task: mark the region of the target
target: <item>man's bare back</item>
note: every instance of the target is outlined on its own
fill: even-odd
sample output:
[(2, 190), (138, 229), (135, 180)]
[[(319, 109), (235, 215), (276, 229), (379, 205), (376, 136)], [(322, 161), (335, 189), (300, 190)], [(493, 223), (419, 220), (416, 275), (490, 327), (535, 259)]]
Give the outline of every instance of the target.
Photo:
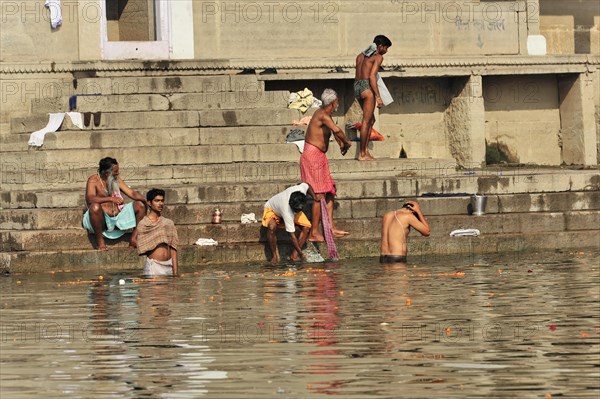
[(327, 152), (330, 138), (332, 133), (331, 125), (337, 128), (330, 115), (329, 115), (322, 109), (318, 109), (313, 115), (309, 123), (305, 136), (305, 141), (310, 144), (314, 145), (322, 151)]
[(404, 207), (395, 211), (386, 212), (382, 220), (382, 228), (381, 255), (403, 256), (407, 256), (407, 239), (411, 226), (425, 236), (429, 236), (430, 232), (430, 228), (428, 223), (423, 215), (417, 202), (411, 201), (406, 203), (411, 207)]

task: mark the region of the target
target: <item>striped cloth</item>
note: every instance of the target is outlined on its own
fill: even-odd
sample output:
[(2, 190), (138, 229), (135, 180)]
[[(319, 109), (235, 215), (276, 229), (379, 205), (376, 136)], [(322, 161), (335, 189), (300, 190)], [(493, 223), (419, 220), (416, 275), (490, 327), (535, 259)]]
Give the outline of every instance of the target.
[(333, 260), (339, 260), (337, 249), (334, 240), (334, 236), (329, 218), (329, 215), (327, 211), (326, 201), (324, 199), (320, 201), (321, 205), (321, 216), (323, 229), (329, 257)]
[(329, 165), (326, 154), (317, 147), (307, 142), (305, 142), (304, 150), (300, 158), (301, 180), (304, 182), (308, 183), (316, 194), (324, 194), (329, 193), (336, 194), (335, 184), (331, 176)]
[(177, 249), (179, 242), (176, 228), (172, 220), (161, 216), (155, 223), (150, 220), (148, 216), (147, 216), (142, 219), (138, 225), (138, 239), (137, 246), (138, 254), (141, 255), (153, 250), (160, 244), (165, 244), (175, 249)]

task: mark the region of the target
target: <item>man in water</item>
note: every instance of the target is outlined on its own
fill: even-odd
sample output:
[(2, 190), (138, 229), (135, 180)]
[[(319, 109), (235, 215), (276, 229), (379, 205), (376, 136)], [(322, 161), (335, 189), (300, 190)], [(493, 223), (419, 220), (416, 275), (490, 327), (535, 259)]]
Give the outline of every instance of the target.
[(321, 219), (321, 210), (320, 201), (325, 200), (333, 232), (335, 237), (341, 237), (351, 234), (335, 228), (333, 222), (333, 200), (336, 193), (335, 184), (331, 176), (328, 160), (326, 155), (332, 132), (339, 145), (341, 152), (344, 156), (352, 144), (341, 129), (336, 125), (332, 118), (332, 114), (337, 110), (339, 103), (337, 93), (331, 89), (325, 89), (321, 97), (322, 107), (315, 112), (310, 121), (305, 136), (305, 144), (303, 152), (300, 158), (301, 179), (310, 185), (315, 194), (312, 209), (312, 226), (308, 241), (323, 242), (324, 237), (319, 230), (319, 223)]
[[(303, 209), (306, 203), (306, 192), (314, 196), (310, 186), (306, 182), (290, 187), (272, 197), (265, 203), (262, 221), (262, 225), (268, 229), (267, 236), (272, 255), (272, 262), (277, 264), (280, 260), (276, 234), (277, 228), (285, 228), (290, 235), (293, 247), (293, 251), (290, 257), (291, 260), (297, 260), (304, 257), (302, 250), (308, 236), (311, 223), (303, 212)], [(300, 226), (301, 230), (299, 237), (296, 237), (296, 226)]]
[(362, 125), (360, 129), (360, 139), (359, 160), (372, 160), (375, 158), (368, 152), (368, 147), (371, 130), (375, 122), (374, 114), (375, 106), (381, 108), (383, 104), (377, 84), (377, 74), (383, 61), (383, 57), (392, 45), (391, 41), (385, 36), (379, 35), (374, 38), (373, 44), (358, 55), (356, 59), (356, 70), (354, 88), (354, 96), (359, 100), (363, 113)]
[(153, 188), (146, 195), (146, 199), (148, 203), (149, 213), (138, 223), (138, 254), (147, 256), (145, 261), (143, 274), (147, 276), (166, 276), (170, 275), (174, 276), (178, 274), (178, 262), (177, 249), (179, 242), (176, 228), (172, 220), (166, 218), (161, 215), (165, 204), (165, 190)]
[[(132, 229), (130, 247), (135, 248), (137, 244), (137, 232), (136, 225), (144, 216), (146, 212), (146, 200), (142, 195), (125, 184), (119, 174), (119, 166), (117, 160), (109, 156), (100, 160), (98, 172), (88, 178), (86, 186), (85, 201), (88, 208), (83, 217), (83, 227), (95, 236), (98, 250), (108, 250), (104, 238), (116, 239)], [(125, 204), (122, 193), (135, 201)]]
[(416, 201), (408, 201), (399, 210), (387, 212), (383, 217), (382, 223), (380, 263), (402, 263), (407, 261), (407, 238), (411, 227), (415, 229), (424, 236), (428, 237), (430, 234), (430, 226), (421, 211), (420, 206)]

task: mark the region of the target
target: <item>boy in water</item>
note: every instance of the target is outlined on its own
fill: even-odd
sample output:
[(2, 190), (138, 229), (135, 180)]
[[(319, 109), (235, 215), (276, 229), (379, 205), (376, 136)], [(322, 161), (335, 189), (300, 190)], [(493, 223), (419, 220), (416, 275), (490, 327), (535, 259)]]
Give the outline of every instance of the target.
[(143, 274), (149, 276), (170, 275), (174, 276), (178, 274), (178, 259), (177, 255), (178, 239), (177, 231), (172, 220), (161, 216), (165, 202), (165, 190), (155, 188), (147, 192), (146, 197), (149, 208), (149, 213), (138, 223), (138, 254), (147, 256), (145, 261)]

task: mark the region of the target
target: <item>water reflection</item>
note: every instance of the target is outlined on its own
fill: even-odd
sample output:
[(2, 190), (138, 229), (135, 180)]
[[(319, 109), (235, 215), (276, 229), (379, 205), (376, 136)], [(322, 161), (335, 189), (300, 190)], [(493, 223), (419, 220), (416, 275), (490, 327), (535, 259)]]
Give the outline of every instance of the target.
[(599, 395), (600, 339), (598, 254), (583, 251), (571, 254), (549, 253), (513, 256), (489, 256), (478, 259), (439, 258), (427, 262), (379, 265), (377, 258), (316, 265), (211, 267), (179, 278), (139, 279), (135, 274), (89, 275), (22, 275), (1, 278), (1, 340), (2, 369), (0, 385), (2, 398), (89, 398), (300, 397), (332, 396), (365, 398), (376, 397), (508, 397), (537, 398), (546, 396), (581, 397)]

